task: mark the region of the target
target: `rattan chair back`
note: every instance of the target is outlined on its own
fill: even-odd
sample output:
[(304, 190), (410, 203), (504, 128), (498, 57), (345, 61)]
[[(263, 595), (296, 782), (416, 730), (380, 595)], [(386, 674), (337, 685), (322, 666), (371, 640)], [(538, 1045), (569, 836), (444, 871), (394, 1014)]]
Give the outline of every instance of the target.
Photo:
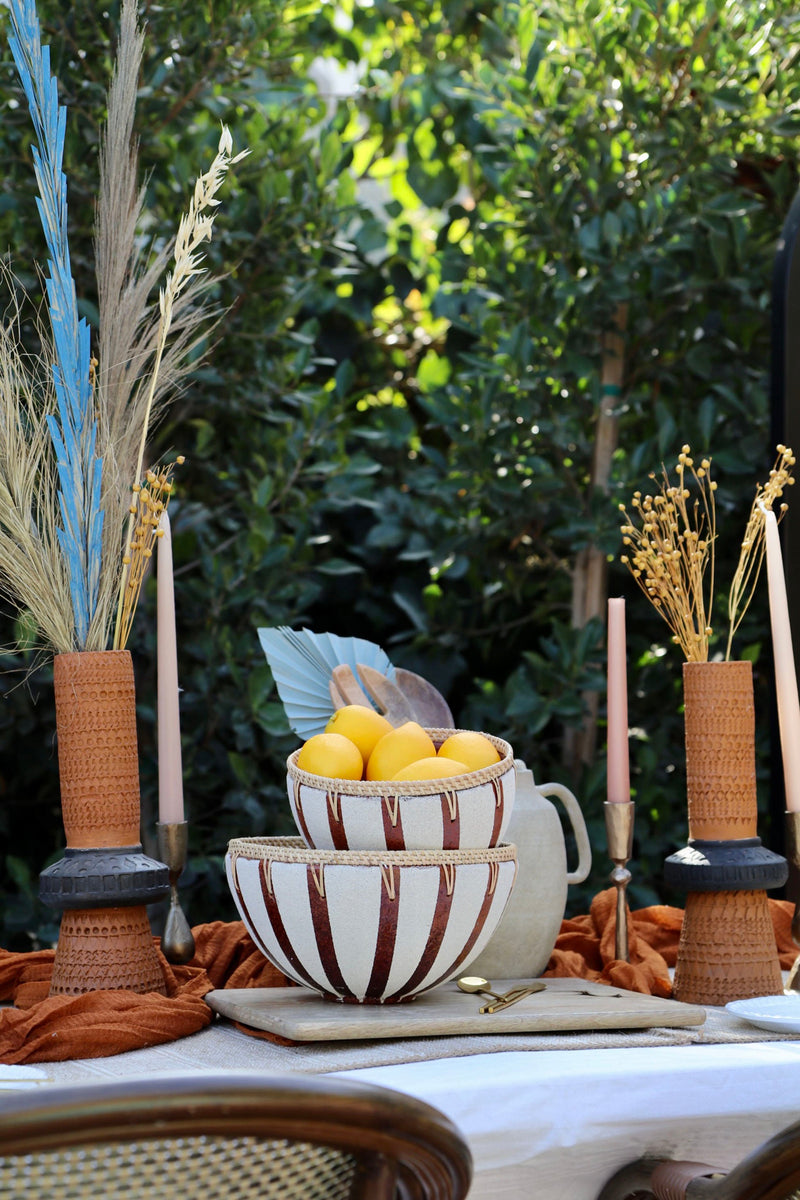
[(254, 1074), (198, 1075), (62, 1087), (48, 1085), (0, 1102), (0, 1200), (163, 1200), (415, 1200), (463, 1200), (472, 1175), (470, 1152), (456, 1126), (431, 1106), (384, 1088), (336, 1078), (263, 1078)]

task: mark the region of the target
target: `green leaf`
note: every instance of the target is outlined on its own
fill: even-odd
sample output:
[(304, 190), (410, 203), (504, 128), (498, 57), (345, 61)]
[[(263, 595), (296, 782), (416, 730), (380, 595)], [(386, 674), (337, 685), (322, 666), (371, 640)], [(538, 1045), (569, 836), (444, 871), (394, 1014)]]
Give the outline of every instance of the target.
[(698, 414), (698, 426), (705, 446), (711, 446), (713, 443), (713, 435), (716, 422), (717, 407), (713, 397), (707, 396), (702, 401), (699, 407)]
[(420, 362), (417, 369), (417, 380), (422, 391), (426, 392), (445, 385), (449, 380), (451, 373), (451, 365), (449, 359), (438, 354), (432, 350), (428, 350)]
[(339, 164), (342, 153), (341, 142), (337, 133), (333, 130), (327, 130), (323, 136), (320, 147), (320, 168), (324, 177), (328, 178), (333, 175)]
[(363, 568), (358, 564), (338, 558), (332, 558), (324, 562), (315, 564), (315, 569), (319, 574), (336, 577), (363, 573)]

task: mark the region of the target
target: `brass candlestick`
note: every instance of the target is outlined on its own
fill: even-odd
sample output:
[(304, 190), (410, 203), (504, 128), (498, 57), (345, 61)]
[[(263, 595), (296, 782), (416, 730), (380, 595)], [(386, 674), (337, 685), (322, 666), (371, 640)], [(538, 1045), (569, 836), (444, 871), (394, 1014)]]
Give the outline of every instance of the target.
[(617, 959), (628, 962), (629, 956), (627, 909), (627, 887), (632, 877), (626, 865), (632, 856), (635, 805), (633, 801), (621, 802), (607, 802), (604, 806), (609, 856), (615, 866), (609, 878), (617, 890), (616, 901), (616, 919), (615, 954)]
[[(788, 898), (796, 904), (791, 926), (792, 937), (796, 945), (800, 948), (800, 812), (788, 810), (785, 814), (785, 830), (786, 852), (789, 865), (789, 875), (787, 887)], [(785, 988), (785, 992), (800, 992), (800, 955), (798, 955), (791, 969)]]
[(195, 942), (188, 922), (179, 902), (177, 884), (186, 864), (188, 847), (188, 823), (156, 823), (160, 857), (167, 864), (170, 889), (170, 904), (161, 941), (162, 950), (168, 962), (177, 965), (188, 963), (195, 954)]

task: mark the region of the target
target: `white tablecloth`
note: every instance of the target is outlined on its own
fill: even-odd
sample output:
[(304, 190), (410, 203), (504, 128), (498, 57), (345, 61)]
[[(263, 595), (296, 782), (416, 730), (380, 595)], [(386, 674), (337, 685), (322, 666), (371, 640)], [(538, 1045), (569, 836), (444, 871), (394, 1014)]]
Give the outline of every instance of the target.
[(770, 1043), (499, 1054), (351, 1071), (347, 1074), (422, 1098), (447, 1114), (464, 1131), (475, 1157), (476, 1175), (469, 1200), (594, 1200), (603, 1182), (628, 1161), (646, 1153), (731, 1165), (800, 1115), (800, 1042)]
[[(643, 1154), (660, 1154), (731, 1165), (800, 1115), (800, 1040), (594, 1049), (519, 1051), (411, 1061), (334, 1072), (392, 1088), (427, 1101), (448, 1115), (463, 1131), (473, 1151), (476, 1173), (469, 1200), (594, 1200), (603, 1182), (622, 1164)], [(39, 1065), (52, 1082), (94, 1082), (116, 1077), (241, 1069), (244, 1063), (261, 1074), (315, 1069), (299, 1049), (276, 1047), (223, 1024), (176, 1043), (108, 1058)]]

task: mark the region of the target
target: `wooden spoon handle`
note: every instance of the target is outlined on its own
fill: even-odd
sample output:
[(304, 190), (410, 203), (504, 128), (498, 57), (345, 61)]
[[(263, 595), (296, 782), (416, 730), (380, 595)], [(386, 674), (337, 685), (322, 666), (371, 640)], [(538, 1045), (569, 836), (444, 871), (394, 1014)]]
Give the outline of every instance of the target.
[[(372, 707), (371, 703), (349, 665), (341, 664), (333, 668), (331, 675), (330, 691), (336, 708), (352, 704), (362, 705), (368, 707)], [(333, 691), (334, 687), (341, 698), (341, 702), (337, 703)]]
[(359, 663), (357, 667), (364, 688), (392, 724), (399, 725), (417, 718), (412, 707), (399, 688), (376, 668)]

